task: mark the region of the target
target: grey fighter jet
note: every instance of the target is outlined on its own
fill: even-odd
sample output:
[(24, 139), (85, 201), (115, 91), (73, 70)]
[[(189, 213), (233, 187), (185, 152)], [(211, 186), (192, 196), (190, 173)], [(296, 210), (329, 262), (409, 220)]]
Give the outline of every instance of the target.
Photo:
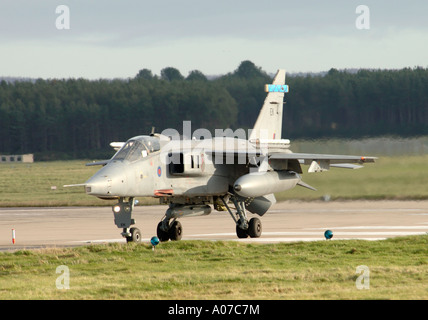
[(112, 206), (115, 225), (123, 230), (122, 235), (129, 242), (141, 242), (141, 231), (133, 226), (135, 222), (132, 216), (136, 197), (154, 197), (160, 199), (160, 203), (168, 205), (165, 215), (158, 224), (157, 235), (160, 241), (177, 240), (182, 239), (183, 229), (178, 219), (185, 216), (209, 215), (213, 209), (228, 212), (236, 225), (237, 238), (260, 237), (262, 233), (262, 224), (258, 217), (248, 218), (247, 211), (262, 217), (276, 201), (274, 193), (292, 189), (297, 185), (316, 190), (301, 180), (302, 171), (301, 164), (309, 165), (308, 172), (319, 172), (327, 170), (331, 167), (360, 168), (362, 164), (376, 161), (374, 157), (296, 153), (290, 152), (290, 140), (281, 138), (284, 93), (288, 92), (288, 87), (285, 83), (285, 70), (279, 70), (271, 83), (265, 86), (267, 96), (254, 126), (247, 136), (243, 130), (235, 130), (230, 137), (227, 131), (219, 130), (221, 134), (213, 137), (208, 130), (198, 129), (189, 138), (184, 139), (173, 129), (165, 130), (160, 134), (153, 132), (149, 135), (136, 136), (123, 143), (117, 142), (110, 144), (118, 152), (109, 160), (87, 164), (104, 166), (84, 184), (86, 194), (105, 199), (118, 199), (117, 203)]

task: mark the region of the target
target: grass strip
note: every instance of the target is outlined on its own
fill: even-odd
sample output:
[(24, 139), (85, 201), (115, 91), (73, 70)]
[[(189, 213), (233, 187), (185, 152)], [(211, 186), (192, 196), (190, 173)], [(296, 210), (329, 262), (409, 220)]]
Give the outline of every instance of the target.
[[(150, 244), (109, 244), (85, 246), (73, 248), (59, 248), (35, 250), (24, 250), (0, 253), (0, 299), (166, 299), (170, 300), (193, 299), (428, 299), (428, 235), (400, 237), (380, 241), (344, 240), (267, 244), (246, 244), (239, 242), (182, 241), (162, 243), (153, 251)], [(68, 268), (69, 289), (60, 289), (66, 273), (61, 266)], [(366, 274), (356, 270), (360, 266), (365, 266), (369, 272), (367, 282), (361, 278)], [(368, 288), (359, 289), (357, 283), (368, 286)]]

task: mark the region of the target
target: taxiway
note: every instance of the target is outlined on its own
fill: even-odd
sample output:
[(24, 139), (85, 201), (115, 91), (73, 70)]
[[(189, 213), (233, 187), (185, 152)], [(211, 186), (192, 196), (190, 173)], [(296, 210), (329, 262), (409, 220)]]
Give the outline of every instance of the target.
[[(428, 201), (382, 201), (308, 202), (287, 201), (275, 204), (261, 219), (263, 226), (263, 232), (260, 238), (237, 239), (235, 232), (235, 226), (228, 212), (213, 211), (209, 216), (180, 218), (183, 228), (183, 240), (225, 240), (264, 243), (324, 240), (324, 231), (328, 229), (333, 230), (333, 239), (357, 239), (376, 240), (399, 236), (424, 234), (428, 233)], [(70, 207), (48, 208), (0, 208), (0, 250), (26, 249), (61, 246), (74, 246), (95, 243), (126, 242), (120, 235), (121, 230), (114, 225), (111, 207)], [(148, 243), (150, 238), (155, 235), (157, 225), (165, 213), (167, 206), (136, 206), (133, 213), (136, 225), (142, 232), (143, 241)], [(12, 229), (15, 229), (16, 243), (12, 245)], [(254, 215), (249, 214), (249, 219)]]

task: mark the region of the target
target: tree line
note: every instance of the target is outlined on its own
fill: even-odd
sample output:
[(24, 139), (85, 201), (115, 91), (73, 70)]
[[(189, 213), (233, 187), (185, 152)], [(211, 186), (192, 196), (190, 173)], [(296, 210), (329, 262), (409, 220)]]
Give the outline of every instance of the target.
[[(264, 85), (272, 81), (272, 76), (250, 61), (243, 61), (235, 71), (209, 80), (201, 71), (194, 70), (186, 78), (177, 69), (170, 67), (162, 69), (160, 76), (155, 75), (148, 69), (141, 69), (134, 78), (109, 80), (65, 79), (56, 79), (28, 81), (0, 82), (0, 154), (36, 153), (36, 159), (97, 157), (111, 154), (109, 143), (113, 141), (124, 141), (133, 136), (150, 133), (152, 126), (159, 132), (167, 128), (182, 129), (182, 120), (192, 120), (192, 129), (205, 128), (210, 130), (230, 128), (234, 130), (240, 128), (247, 129), (252, 127), (265, 98)], [(420, 68), (394, 70), (360, 70), (356, 72), (340, 71), (333, 69), (323, 75), (287, 75), (286, 83), (291, 87), (285, 98), (282, 138), (362, 137), (388, 135), (411, 136), (428, 134), (428, 69)]]

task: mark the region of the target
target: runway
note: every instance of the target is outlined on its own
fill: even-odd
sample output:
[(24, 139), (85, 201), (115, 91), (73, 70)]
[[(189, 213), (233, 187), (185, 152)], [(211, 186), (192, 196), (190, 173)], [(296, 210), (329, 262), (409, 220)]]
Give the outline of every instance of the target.
[[(245, 242), (265, 243), (324, 240), (324, 232), (328, 229), (333, 230), (333, 240), (342, 239), (355, 239), (376, 240), (399, 236), (428, 234), (428, 201), (362, 201), (332, 202), (303, 202), (288, 201), (275, 204), (261, 219), (263, 226), (263, 232), (260, 238), (237, 239), (234, 222), (228, 213), (213, 211), (209, 216), (180, 218), (183, 228), (183, 240), (225, 240)], [(125, 242), (120, 234), (121, 230), (114, 225), (111, 207), (71, 207), (49, 208), (0, 208), (0, 250), (9, 250), (82, 245), (94, 243)], [(148, 243), (150, 238), (156, 234), (156, 228), (168, 206), (136, 206), (133, 213), (136, 225), (142, 232), (143, 241)], [(16, 243), (12, 245), (12, 229), (15, 229)], [(249, 213), (248, 218), (255, 216)]]

